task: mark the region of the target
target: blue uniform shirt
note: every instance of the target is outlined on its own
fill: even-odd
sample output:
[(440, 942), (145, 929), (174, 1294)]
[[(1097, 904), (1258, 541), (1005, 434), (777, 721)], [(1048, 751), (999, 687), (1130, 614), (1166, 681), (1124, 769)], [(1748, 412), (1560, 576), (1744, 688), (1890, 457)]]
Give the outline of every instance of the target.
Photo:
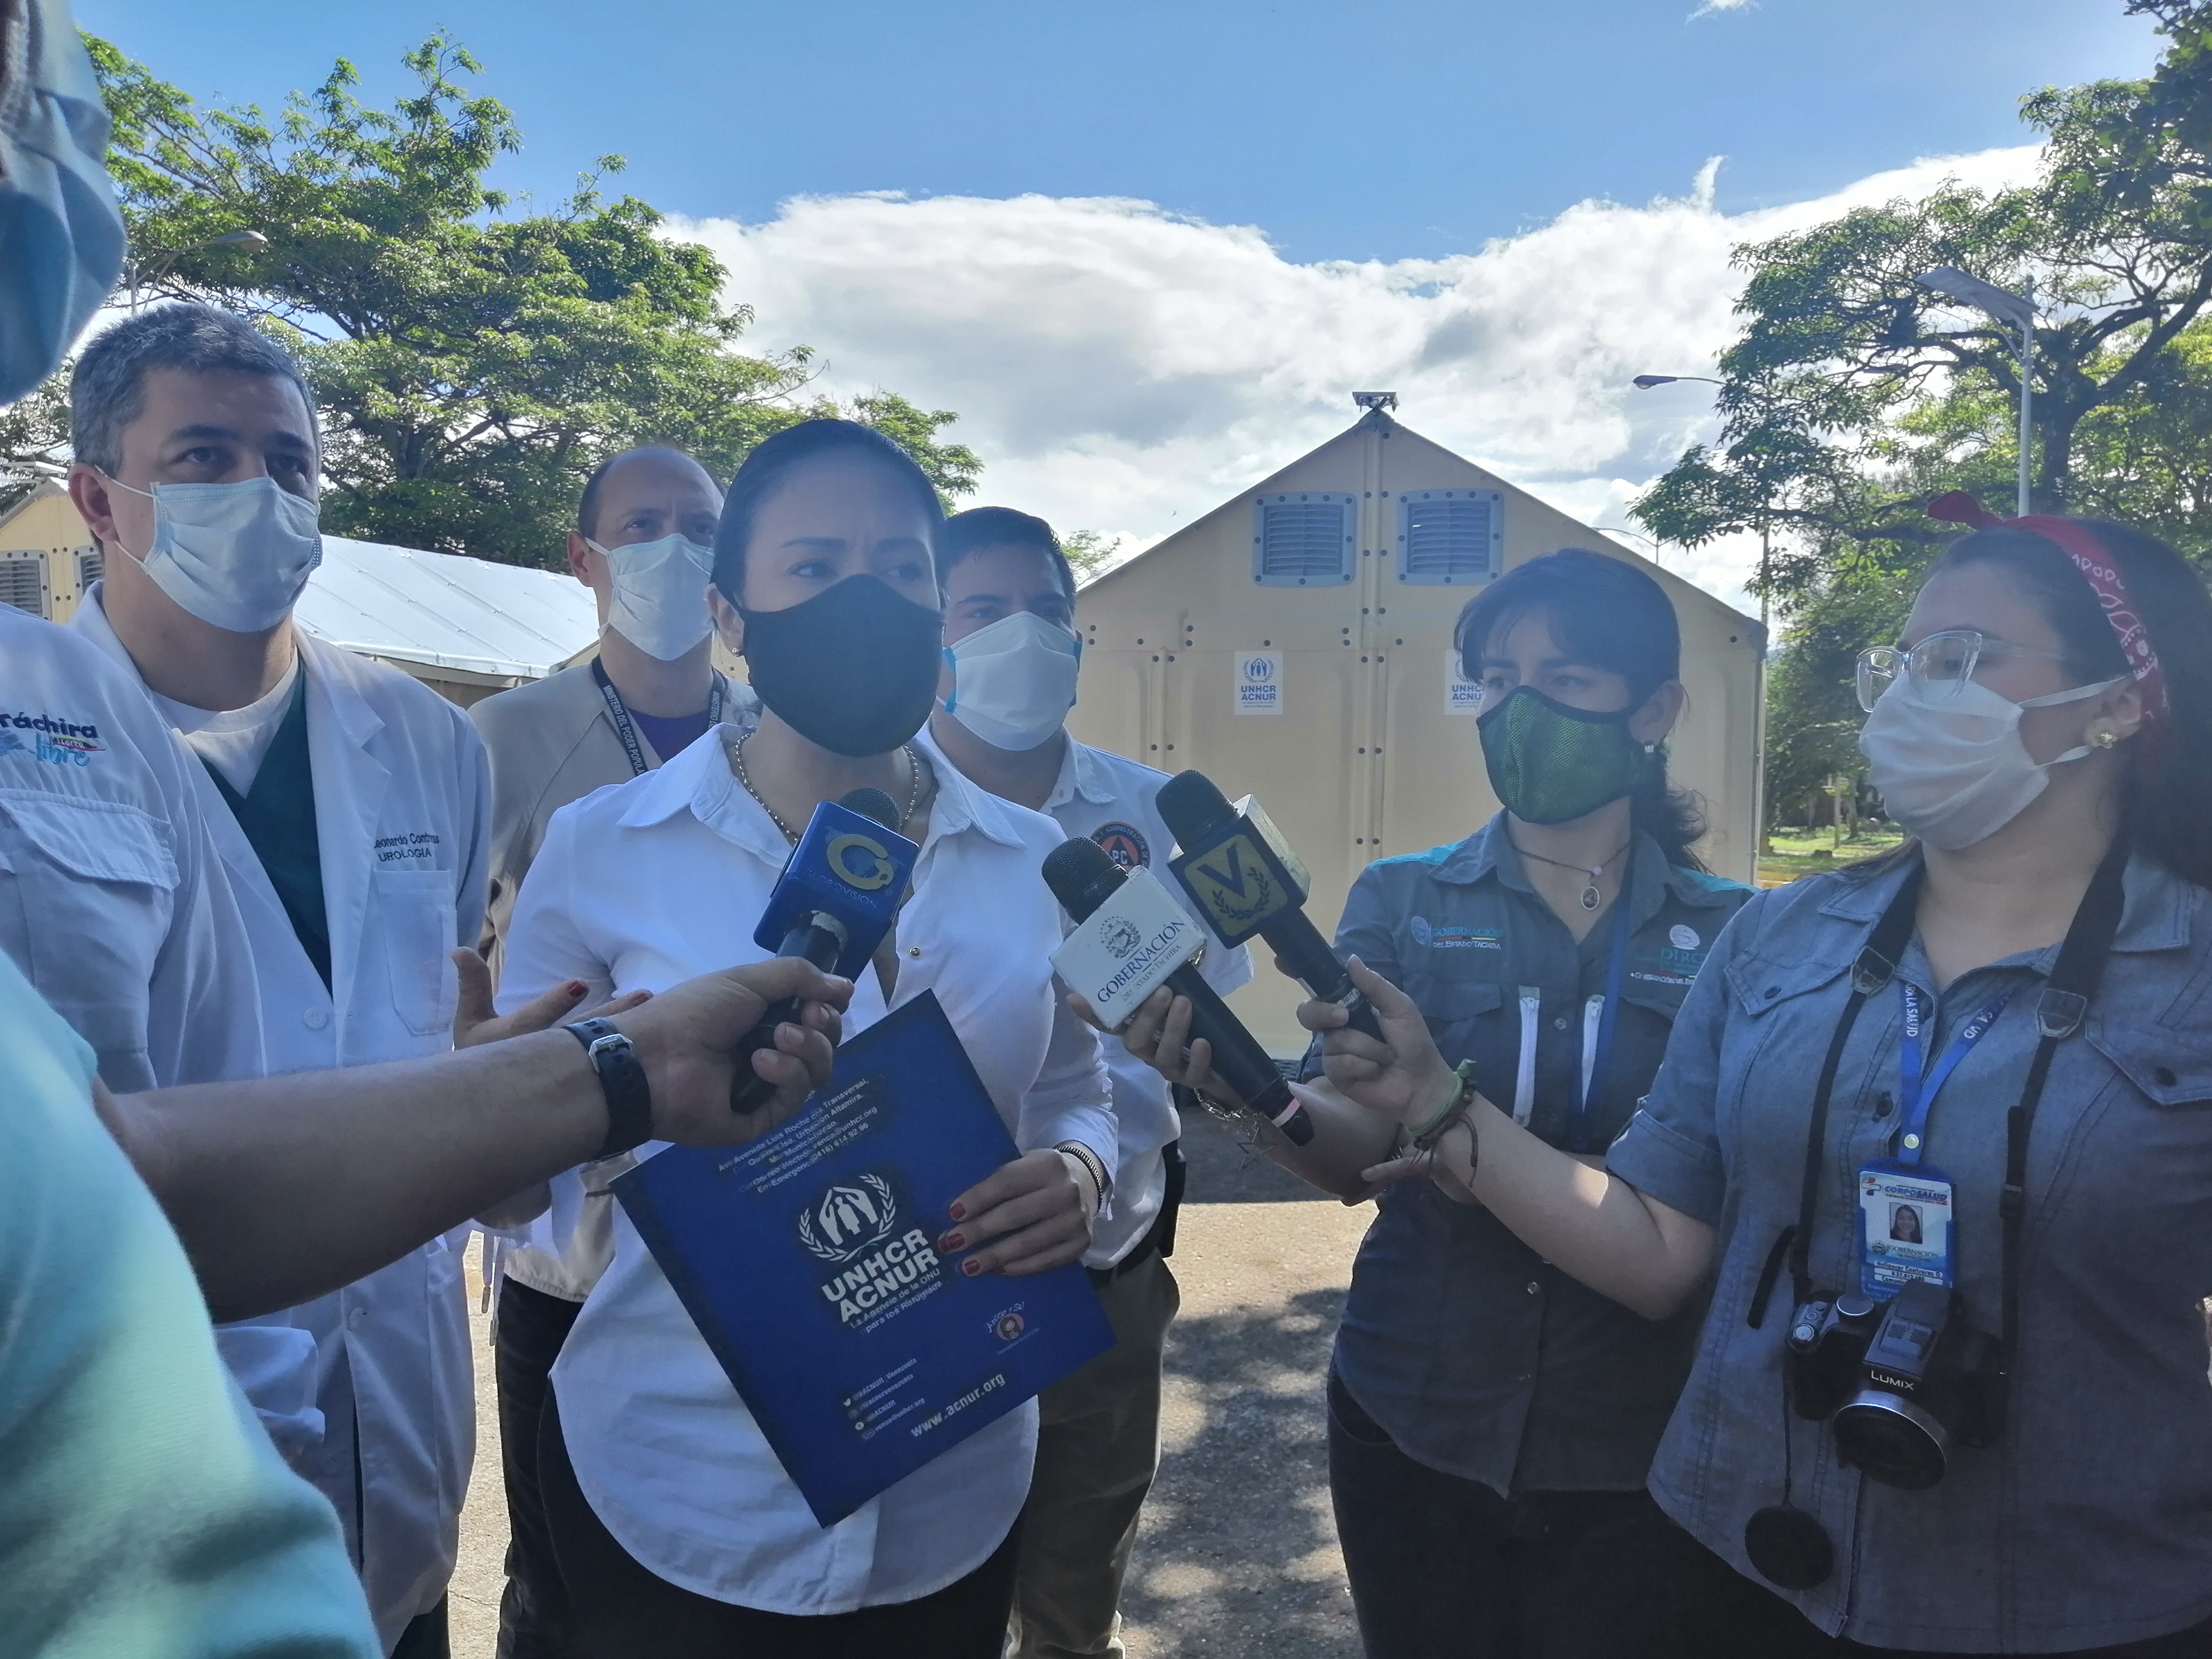
[[(1500, 1491), (1639, 1490), (1689, 1365), (1698, 1310), (1654, 1323), (1565, 1276), (1509, 1232), (1484, 1208), (1456, 1203), (1422, 1180), (1386, 1192), (1356, 1261), (1334, 1353), (1337, 1373), (1357, 1402), (1417, 1462)], [(1512, 1110), (1526, 1033), (1534, 1036), (1529, 1127), (1553, 1145), (1565, 1145), (1589, 998), (1603, 991), (1614, 926), (1610, 909), (1579, 945), (1530, 885), (1499, 816), (1463, 842), (1370, 865), (1349, 894), (1335, 942), (1404, 990), (1421, 1011), (1448, 1064), (1471, 1059), (1483, 1095)], [(1676, 1012), (1717, 934), (1750, 893), (1740, 885), (1669, 866), (1656, 841), (1639, 836), (1632, 860), (1630, 946), (1611, 1063), (1593, 1089), (1597, 1146), (1627, 1123), (1657, 1068)], [(1321, 1069), (1317, 1046), (1305, 1062), (1308, 1076)]]
[[(1783, 1274), (1759, 1329), (1747, 1323), (1761, 1267), (1780, 1230), (1796, 1223), (1811, 1101), (1858, 951), (1905, 876), (1904, 866), (1820, 877), (1757, 897), (1723, 936), (1687, 1003), (1644, 1109), (1611, 1150), (1608, 1167), (1638, 1189), (1718, 1229), (1717, 1280), (1693, 1372), (1651, 1472), (1654, 1496), (1699, 1540), (1753, 1577), (1741, 1539), (1750, 1514), (1783, 1498), (1785, 1435), (1794, 1467), (1793, 1502), (1818, 1517), (1837, 1546), (1837, 1570), (1825, 1585), (1790, 1597), (1820, 1628), (1875, 1648), (2045, 1653), (2115, 1646), (2186, 1628), (2212, 1615), (2212, 1405), (2202, 1301), (2212, 1289), (2212, 899), (2141, 858), (2126, 871), (2124, 917), (2081, 1033), (2058, 1046), (2034, 1124), (2028, 1160), (2020, 1343), (2008, 1425), (1993, 1449), (1955, 1450), (1940, 1485), (1914, 1492), (1869, 1481), (1837, 1462), (1829, 1428), (1784, 1413), (1780, 1370), (1792, 1287)], [(2019, 1101), (2037, 1037), (2033, 1006), (2057, 946), (1964, 974), (1942, 993), (1932, 1050), (2006, 988), (2013, 1000), (1943, 1088), (1928, 1123), (1925, 1159), (1953, 1181), (1959, 1283), (1977, 1325), (1998, 1328), (2005, 1115)], [(1832, 1103), (1810, 1262), (1815, 1284), (1833, 1291), (1855, 1279), (1856, 1170), (1886, 1152), (1895, 1124), (1902, 1016), (1894, 994), (1869, 1000), (1844, 1054)], [(1929, 964), (1917, 939), (1899, 967), (1900, 976), (1935, 999)]]

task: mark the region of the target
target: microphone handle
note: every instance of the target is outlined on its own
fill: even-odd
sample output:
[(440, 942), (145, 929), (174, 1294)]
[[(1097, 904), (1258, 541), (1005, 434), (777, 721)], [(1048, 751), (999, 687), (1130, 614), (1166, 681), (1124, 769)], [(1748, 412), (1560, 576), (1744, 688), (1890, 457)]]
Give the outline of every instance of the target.
[[(749, 1115), (769, 1105), (776, 1086), (753, 1070), (750, 1057), (760, 1049), (773, 1048), (776, 1029), (781, 1024), (798, 1022), (800, 1012), (799, 999), (787, 997), (768, 1007), (760, 1021), (738, 1044), (732, 1091), (732, 1108), (737, 1113)], [(822, 923), (817, 912), (802, 914), (785, 939), (777, 956), (802, 957), (825, 972), (834, 968), (842, 951), (844, 939)]]
[(1305, 1146), (1314, 1138), (1313, 1123), (1273, 1060), (1194, 965), (1186, 963), (1168, 978), (1169, 989), (1189, 1000), (1193, 1008), (1190, 1036), (1206, 1040), (1212, 1049), (1212, 1068), (1250, 1110), (1273, 1122), (1294, 1145)]
[(1354, 982), (1335, 952), (1302, 909), (1292, 909), (1271, 919), (1261, 927), (1261, 934), (1283, 963), (1316, 1000), (1334, 1003), (1346, 1009), (1350, 1016), (1350, 1027), (1381, 1042), (1382, 1036), (1376, 1012)]

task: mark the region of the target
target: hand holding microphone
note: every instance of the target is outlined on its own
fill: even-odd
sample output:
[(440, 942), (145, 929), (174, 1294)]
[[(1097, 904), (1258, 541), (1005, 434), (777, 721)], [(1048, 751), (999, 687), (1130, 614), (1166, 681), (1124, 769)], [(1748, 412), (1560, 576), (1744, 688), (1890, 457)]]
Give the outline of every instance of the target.
[(1311, 883), (1303, 866), (1254, 798), (1233, 806), (1203, 773), (1187, 769), (1161, 787), (1156, 805), (1179, 846), (1169, 868), (1223, 945), (1232, 947), (1257, 934), (1273, 949), (1279, 965), (1319, 1000), (1343, 1007), (1353, 1029), (1379, 1040), (1382, 1032), (1375, 1012), (1325, 938), (1302, 910)]
[(1064, 842), (1043, 860), (1043, 878), (1079, 927), (1054, 955), (1054, 966), (1096, 1017), (1116, 1030), (1127, 1023), (1147, 997), (1161, 987), (1190, 1001), (1190, 1035), (1209, 1043), (1215, 1071), (1248, 1109), (1273, 1122), (1294, 1145), (1311, 1141), (1314, 1126), (1273, 1060), (1189, 960), (1201, 943), (1201, 933), (1147, 870), (1127, 873), (1094, 842), (1078, 837)]
[[(754, 933), (755, 943), (781, 957), (802, 958), (825, 972), (852, 980), (865, 968), (892, 923), (920, 849), (897, 833), (900, 810), (885, 792), (870, 787), (854, 790), (837, 802), (821, 802), (789, 859)], [(799, 1020), (799, 1005), (794, 999), (773, 1004), (739, 1046), (738, 1075), (732, 1083), (732, 1106), (739, 1114), (757, 1113), (774, 1098), (776, 1086), (751, 1066), (755, 1051), (775, 1048), (777, 1026)]]

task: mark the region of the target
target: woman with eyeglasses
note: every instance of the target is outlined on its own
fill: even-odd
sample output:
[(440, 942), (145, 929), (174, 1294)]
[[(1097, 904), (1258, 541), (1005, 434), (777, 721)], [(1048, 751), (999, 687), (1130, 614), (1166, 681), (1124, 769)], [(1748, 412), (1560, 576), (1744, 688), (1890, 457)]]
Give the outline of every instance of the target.
[[(702, 969), (760, 957), (752, 933), (816, 806), (865, 787), (882, 790), (921, 854), (892, 931), (854, 982), (847, 1036), (933, 993), (1023, 1153), (958, 1198), (947, 1216), (921, 1216), (949, 1271), (1030, 1275), (1079, 1258), (1117, 1160), (1107, 1079), (1092, 1033), (1056, 1001), (1049, 955), (1060, 941), (1060, 912), (1038, 870), (1063, 835), (1052, 820), (981, 791), (935, 752), (921, 728), (938, 692), (943, 623), (933, 557), (942, 509), (927, 477), (888, 438), (848, 421), (808, 420), (775, 434), (754, 450), (729, 487), (714, 543), (709, 605), (726, 645), (744, 656), (762, 708), (756, 726), (714, 727), (662, 767), (561, 809), (520, 890), (506, 947), (503, 1007), (569, 981), (604, 995), (661, 988)], [(671, 1659), (747, 1655), (988, 1659), (1000, 1652), (1012, 1602), (1018, 1516), (1027, 1496), (1038, 1419), (1033, 1401), (1000, 1417), (827, 1528), (819, 1524), (626, 1214), (617, 1218), (612, 1264), (585, 1303), (556, 1363), (536, 1448), (549, 1529), (582, 1652)]]
[[(1368, 1659), (1663, 1659), (1677, 1651), (1675, 1585), (1686, 1543), (1644, 1491), (1652, 1455), (1689, 1370), (1698, 1310), (1686, 1304), (1656, 1322), (1568, 1277), (1512, 1234), (1424, 1151), (1405, 1152), (1401, 1121), (1321, 1087), (1307, 1095), (1316, 1137), (1303, 1148), (1267, 1134), (1267, 1155), (1310, 1182), (1351, 1199), (1382, 1191), (1376, 1216), (1355, 1261), (1328, 1384), (1330, 1497)], [(1566, 548), (1520, 564), (1467, 604), (1455, 630), (1464, 672), (1482, 688), (1475, 737), (1501, 811), (1462, 842), (1369, 865), (1348, 896), (1335, 943), (1395, 980), (1431, 1046), (1498, 1097), (1532, 1139), (1594, 1165), (1649, 1089), (1693, 976), (1748, 890), (1706, 872), (1692, 848), (1703, 831), (1692, 799), (1669, 789), (1664, 744), (1683, 705), (1678, 618), (1659, 583), (1626, 558)], [(1203, 1041), (1185, 1055), (1188, 1006), (1158, 995), (1126, 1032), (1127, 1046), (1176, 1080), (1221, 1096)]]
[(1651, 1470), (1654, 1496), (1704, 1548), (1690, 1581), (1711, 1634), (1702, 1652), (1776, 1659), (1871, 1650), (2192, 1656), (2212, 1651), (2212, 1399), (2202, 1304), (2212, 1281), (2212, 598), (2171, 547), (2120, 525), (2041, 516), (1997, 522), (1963, 497), (1936, 507), (1978, 526), (1937, 560), (1896, 647), (1867, 652), (1858, 678), (1872, 780), (1912, 839), (1899, 855), (1759, 896), (1730, 924), (1691, 994), (1644, 1104), (1597, 1170), (1563, 1156), (1452, 1074), (1407, 999), (1376, 975), (1354, 970), (1382, 1013), (1382, 1042), (1348, 1030), (1338, 1008), (1306, 1004), (1335, 1088), (1404, 1124), (1500, 1223), (1568, 1273), (1654, 1319), (1711, 1293), (1695, 1366)]

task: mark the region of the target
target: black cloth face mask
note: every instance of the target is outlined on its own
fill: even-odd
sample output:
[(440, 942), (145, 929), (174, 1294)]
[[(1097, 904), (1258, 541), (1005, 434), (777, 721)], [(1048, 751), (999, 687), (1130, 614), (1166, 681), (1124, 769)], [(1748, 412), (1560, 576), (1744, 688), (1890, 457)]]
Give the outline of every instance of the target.
[(941, 613), (905, 599), (876, 575), (847, 577), (801, 604), (774, 611), (738, 608), (744, 625), (744, 650), (752, 686), (766, 707), (800, 734), (824, 749), (854, 758), (887, 753), (912, 738), (931, 713), (939, 680), (943, 620)]

